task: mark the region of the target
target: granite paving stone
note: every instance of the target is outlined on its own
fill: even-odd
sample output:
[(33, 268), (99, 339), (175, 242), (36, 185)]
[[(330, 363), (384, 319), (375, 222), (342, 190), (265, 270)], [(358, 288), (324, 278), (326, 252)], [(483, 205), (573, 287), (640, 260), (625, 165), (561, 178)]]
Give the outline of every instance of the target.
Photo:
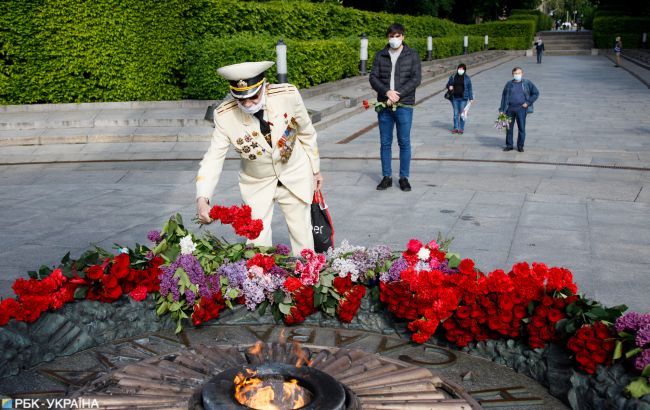
[[(325, 179), (324, 192), (335, 224), (337, 244), (344, 239), (364, 247), (384, 243), (400, 251), (411, 238), (430, 240), (438, 234), (455, 237), (450, 249), (475, 260), (480, 270), (506, 269), (523, 260), (570, 267), (582, 291), (608, 305), (627, 303), (632, 309), (649, 310), (647, 274), (650, 264), (650, 144), (647, 137), (650, 126), (650, 91), (632, 76), (620, 75), (603, 56), (566, 56), (538, 66), (532, 58), (521, 57), (487, 68), (469, 66), (476, 99), (463, 136), (450, 135), (451, 107), (439, 94), (415, 106), (411, 137), (413, 148), (410, 179), (414, 191), (402, 193), (397, 186), (399, 164), (397, 142), (393, 142), (393, 187), (385, 192), (374, 189), (381, 178), (376, 112), (353, 109), (319, 131), (320, 165)], [(128, 135), (137, 134), (148, 142), (63, 144), (0, 148), (0, 164), (36, 161), (96, 161), (61, 167), (57, 165), (0, 165), (0, 237), (13, 241), (11, 250), (0, 249), (0, 280), (7, 282), (19, 275), (19, 271), (58, 261), (68, 250), (79, 253), (94, 240), (109, 248), (116, 242), (121, 244), (146, 243), (146, 230), (160, 228), (168, 217), (179, 211), (192, 232), (200, 229), (190, 221), (195, 214), (194, 180), (200, 159), (210, 142), (182, 140), (211, 134), (210, 124), (200, 125), (206, 103), (187, 110), (184, 115), (166, 105), (167, 115), (150, 113), (151, 121), (187, 121), (187, 127), (135, 127)], [(493, 128), (501, 91), (514, 65), (523, 66), (525, 74), (542, 91), (534, 113), (528, 119), (526, 153), (501, 152), (505, 137)], [(212, 202), (224, 204), (241, 204), (238, 186), (238, 161), (231, 150)], [(275, 242), (290, 242), (279, 207), (275, 211), (272, 224)], [(418, 99), (439, 91), (447, 79), (441, 78), (418, 89)], [(206, 228), (218, 235), (237, 242), (231, 228), (217, 224)], [(71, 121), (111, 119), (103, 110), (98, 115), (89, 109), (87, 117), (72, 116)], [(123, 110), (123, 119), (134, 118), (149, 106)], [(15, 114), (27, 121), (39, 121), (40, 113)], [(345, 96), (360, 92), (343, 87), (331, 92)], [(367, 127), (367, 131), (346, 143), (338, 143)], [(578, 72), (583, 74), (567, 83), (567, 75)], [(610, 165), (633, 167), (619, 170)], [(103, 162), (111, 159), (131, 162)]]

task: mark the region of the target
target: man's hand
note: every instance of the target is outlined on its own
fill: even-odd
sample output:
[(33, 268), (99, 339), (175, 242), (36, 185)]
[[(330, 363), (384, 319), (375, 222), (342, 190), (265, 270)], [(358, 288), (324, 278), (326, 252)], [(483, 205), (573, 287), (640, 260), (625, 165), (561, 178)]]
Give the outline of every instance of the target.
[(200, 224), (208, 224), (212, 222), (212, 220), (209, 215), (210, 207), (208, 201), (205, 197), (201, 197), (197, 199), (197, 213)]
[(451, 85), (447, 88), (451, 91), (453, 91), (453, 88), (455, 88)]
[(400, 93), (396, 91), (392, 90), (390, 90), (385, 94), (392, 103), (396, 103), (399, 101), (400, 97)]
[(527, 105), (529, 104), (526, 103), (522, 104), (523, 109), (524, 108), (527, 108), (529, 106)]
[(319, 171), (318, 172), (314, 174), (314, 180), (315, 190), (319, 191), (322, 187), (323, 182), (323, 178)]

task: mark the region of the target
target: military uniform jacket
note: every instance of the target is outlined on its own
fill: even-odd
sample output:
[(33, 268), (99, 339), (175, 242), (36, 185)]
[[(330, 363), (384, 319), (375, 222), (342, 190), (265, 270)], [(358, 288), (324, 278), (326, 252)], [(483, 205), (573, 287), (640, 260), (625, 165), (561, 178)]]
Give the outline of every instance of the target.
[(251, 115), (243, 112), (234, 100), (225, 101), (216, 109), (214, 117), (215, 127), (210, 147), (202, 159), (196, 180), (196, 196), (210, 198), (219, 180), (228, 148), (232, 145), (241, 158), (239, 178), (240, 191), (243, 199), (247, 204), (250, 198), (261, 196), (272, 199), (279, 181), (296, 196), (306, 203), (311, 203), (313, 195), (313, 174), (319, 172), (320, 164), (317, 143), (317, 136), (301, 97), (295, 86), (288, 84), (267, 85), (265, 111), (271, 130), (272, 147), (269, 146), (260, 130), (259, 121)]

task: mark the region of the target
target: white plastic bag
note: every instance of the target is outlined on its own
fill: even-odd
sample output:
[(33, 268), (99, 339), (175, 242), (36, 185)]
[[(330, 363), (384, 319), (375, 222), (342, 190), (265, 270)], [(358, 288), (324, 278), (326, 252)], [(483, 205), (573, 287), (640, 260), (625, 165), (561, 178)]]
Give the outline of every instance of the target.
[(461, 119), (462, 117), (463, 121), (467, 121), (468, 114), (470, 107), (472, 103), (469, 100), (468, 102), (461, 114)]

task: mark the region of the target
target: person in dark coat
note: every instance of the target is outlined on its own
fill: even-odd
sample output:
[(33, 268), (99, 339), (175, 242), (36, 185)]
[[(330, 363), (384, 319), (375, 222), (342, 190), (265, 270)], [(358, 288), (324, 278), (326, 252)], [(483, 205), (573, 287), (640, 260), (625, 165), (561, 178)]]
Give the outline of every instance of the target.
[(535, 46), (537, 58), (537, 63), (541, 65), (542, 60), (542, 56), (545, 49), (541, 37), (538, 37), (535, 43)]
[(375, 55), (369, 79), (371, 86), (377, 93), (377, 104), (380, 139), (380, 152), (383, 178), (376, 189), (384, 190), (392, 186), (391, 150), (393, 138), (393, 129), (396, 128), (397, 140), (400, 152), (399, 183), (401, 191), (411, 191), (409, 179), (411, 153), (410, 136), (416, 87), (421, 83), (421, 68), (420, 57), (416, 50), (409, 47), (404, 43), (404, 27), (400, 24), (392, 24), (387, 31), (388, 45)]
[(530, 81), (523, 78), (523, 70), (519, 67), (515, 67), (512, 71), (513, 79), (505, 84), (502, 95), (499, 111), (500, 113), (507, 114), (510, 119), (509, 127), (506, 134), (506, 145), (503, 151), (513, 151), (513, 144), (514, 124), (516, 121), (518, 129), (517, 148), (518, 152), (524, 152), (524, 146), (526, 134), (525, 129), (527, 114), (534, 112), (533, 105), (540, 95), (539, 91), (535, 85)]

